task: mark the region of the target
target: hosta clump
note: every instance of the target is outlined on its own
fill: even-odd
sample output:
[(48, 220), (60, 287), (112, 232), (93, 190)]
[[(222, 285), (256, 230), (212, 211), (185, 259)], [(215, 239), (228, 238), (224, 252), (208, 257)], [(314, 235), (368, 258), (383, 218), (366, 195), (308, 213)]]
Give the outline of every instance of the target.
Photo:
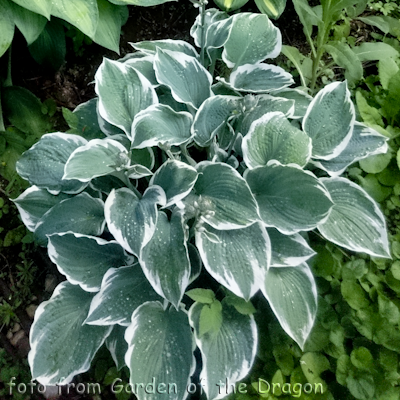
[[(31, 351), (29, 357), (33, 378), (44, 384), (67, 383), (78, 373), (87, 370), (98, 348), (105, 342), (119, 368), (127, 364), (131, 373), (130, 381), (140, 400), (163, 397), (183, 400), (187, 395), (195, 365), (193, 351), (197, 345), (202, 355), (201, 386), (210, 400), (227, 394), (216, 385), (221, 381), (233, 383), (247, 376), (256, 353), (257, 335), (250, 298), (260, 290), (286, 332), (303, 348), (314, 321), (317, 307), (316, 285), (306, 260), (314, 255), (305, 233), (312, 230), (344, 248), (386, 258), (389, 254), (384, 218), (377, 205), (361, 188), (339, 175), (354, 161), (386, 150), (386, 139), (357, 121), (346, 83), (332, 83), (318, 93), (314, 99), (293, 87), (293, 78), (279, 67), (262, 62), (280, 54), (281, 35), (265, 15), (245, 13), (231, 16), (213, 9), (206, 11), (203, 29), (200, 16), (190, 31), (201, 54), (187, 42), (170, 40), (133, 43), (136, 52), (118, 61), (104, 60), (94, 77), (97, 98), (83, 104), (67, 116), (72, 129), (69, 133), (48, 133), (19, 159), (18, 172), (33, 185), (15, 200), (25, 224), (47, 250), (51, 259), (68, 279), (57, 287), (51, 299), (40, 305), (31, 332)], [(219, 58), (232, 72), (217, 82), (210, 72)], [(147, 393), (140, 385), (153, 383), (172, 389), (164, 395)], [(210, 290), (211, 277), (223, 290)]]

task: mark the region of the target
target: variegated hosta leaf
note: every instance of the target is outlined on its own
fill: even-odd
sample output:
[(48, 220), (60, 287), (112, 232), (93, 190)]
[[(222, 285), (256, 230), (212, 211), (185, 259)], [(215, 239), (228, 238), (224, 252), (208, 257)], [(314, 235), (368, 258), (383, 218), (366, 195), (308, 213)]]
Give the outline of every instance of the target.
[(222, 9), (227, 12), (231, 12), (236, 10), (240, 8), (246, 4), (249, 0), (215, 0), (214, 2)]
[(196, 169), (183, 162), (176, 160), (167, 160), (155, 173), (150, 180), (149, 185), (158, 185), (163, 189), (166, 195), (166, 201), (165, 208), (176, 203), (186, 197), (191, 191), (197, 179), (198, 175)]
[(231, 291), (238, 296), (248, 300), (258, 291), (260, 283), (263, 279), (264, 273), (269, 267), (271, 256), (271, 247), (269, 238), (266, 230), (261, 223), (256, 223), (243, 229), (225, 230), (217, 230), (208, 225), (205, 225), (196, 231), (196, 245), (199, 251), (205, 267), (212, 277)]
[(263, 13), (274, 19), (278, 19), (283, 12), (285, 8), (286, 4), (286, 0), (255, 0), (255, 2), (257, 6), (261, 13)]
[(189, 141), (191, 137), (190, 129), (193, 121), (191, 114), (184, 112), (177, 112), (167, 105), (158, 104), (150, 107), (136, 115), (132, 125), (131, 137), (132, 139), (132, 147), (137, 149), (156, 146), (160, 143), (163, 144), (175, 145), (177, 146)]
[(30, 182), (31, 184), (43, 189), (47, 189), (50, 193), (55, 194), (62, 192), (74, 194), (78, 193), (84, 189), (87, 184), (76, 180), (62, 180), (64, 173), (64, 167), (69, 157), (73, 151), (81, 146), (84, 146), (88, 142), (83, 138), (76, 135), (61, 133), (57, 132), (43, 135), (39, 141), (23, 154), (17, 163), (16, 168), (19, 175)]
[(234, 96), (217, 95), (207, 99), (200, 107), (197, 112), (191, 129), (194, 137), (194, 140), (199, 146), (204, 147), (208, 146), (217, 133), (220, 127), (225, 124), (233, 117), (238, 114), (239, 114), (242, 101), (241, 98)]
[(129, 166), (130, 161), (127, 149), (121, 143), (109, 138), (104, 139), (94, 139), (90, 141), (84, 146), (78, 147), (70, 156), (65, 166), (63, 179), (76, 179), (82, 182), (88, 182), (96, 177), (112, 174), (113, 172), (122, 170)]
[[(130, 370), (130, 383), (139, 389), (136, 394), (138, 400), (184, 400), (188, 394), (187, 388), (190, 381), (190, 377), (194, 371), (195, 363), (193, 355), (193, 337), (186, 312), (172, 308), (164, 310), (160, 302), (148, 302), (136, 309), (132, 316), (132, 324), (126, 329), (125, 338), (128, 344), (128, 350), (125, 357), (125, 361)], [(166, 384), (165, 394), (157, 391), (154, 395), (143, 386), (143, 382), (148, 383), (154, 382), (157, 386), (160, 382)], [(142, 388), (137, 384), (142, 382)]]
[(28, 230), (32, 232), (34, 231), (38, 222), (43, 215), (54, 206), (63, 200), (69, 198), (68, 194), (61, 193), (57, 195), (52, 195), (45, 189), (41, 189), (34, 185), (24, 191), (22, 194), (12, 201), (16, 204), (22, 220)]
[(187, 246), (187, 239), (184, 224), (183, 216), (181, 212), (172, 213), (170, 222), (165, 212), (159, 212), (156, 229), (149, 243), (144, 247), (139, 261), (142, 267), (144, 273), (156, 292), (174, 305), (177, 309), (186, 289), (189, 284), (190, 272), (190, 264)]
[(111, 268), (107, 271), (102, 280), (100, 292), (95, 295), (91, 303), (88, 315), (85, 321), (86, 324), (97, 325), (110, 325), (117, 324), (129, 326), (132, 314), (139, 306), (148, 301), (156, 301), (161, 300), (159, 295), (153, 289), (143, 273), (138, 263), (131, 266), (115, 268)]
[(193, 283), (200, 275), (202, 268), (202, 263), (201, 258), (197, 249), (193, 244), (189, 243), (187, 244), (188, 248), (188, 251), (191, 268), (191, 272), (189, 280), (189, 284)]
[(276, 228), (284, 234), (292, 234), (301, 231), (306, 231), (314, 229), (318, 224), (326, 220), (331, 210), (333, 204), (328, 191), (320, 181), (311, 172), (303, 170), (293, 165), (289, 166), (284, 166), (276, 162), (270, 162), (267, 166), (261, 167), (246, 171), (245, 176), (246, 180), (258, 203), (261, 218), (267, 226), (272, 226)]
[[(200, 334), (201, 328), (201, 316), (203, 308), (210, 306), (195, 302), (189, 310), (189, 317), (190, 323), (194, 330), (196, 342), (201, 352), (203, 364), (203, 368), (200, 376), (200, 380), (207, 396), (210, 400), (222, 398), (232, 391), (232, 386), (248, 374), (254, 361), (256, 353), (258, 336), (257, 329), (253, 316), (240, 314), (233, 306), (230, 306), (223, 302), (222, 319), (219, 329), (215, 329), (202, 335)], [(219, 386), (220, 382), (227, 382), (231, 383), (230, 387)]]
[(72, 285), (65, 281), (57, 286), (50, 300), (41, 303), (35, 313), (35, 318), (30, 331), (30, 342), (31, 350), (28, 356), (32, 377), (43, 385), (68, 384), (74, 376), (89, 369), (92, 359), (110, 332), (110, 327), (89, 326), (83, 324), (88, 312), (93, 295), (84, 291), (80, 287)]
[(59, 271), (66, 276), (70, 283), (80, 285), (82, 289), (91, 292), (96, 292), (100, 290), (102, 278), (109, 268), (114, 267), (118, 268), (123, 265), (128, 261), (123, 249), (117, 242), (109, 242), (103, 239), (96, 237), (74, 233), (62, 233), (49, 236), (48, 251), (49, 256), (52, 262), (56, 264)]
[(280, 112), (284, 114), (287, 118), (292, 118), (294, 111), (294, 101), (292, 100), (274, 96), (267, 94), (263, 94), (261, 95), (255, 95), (257, 96), (249, 95), (244, 98), (246, 99), (250, 97), (255, 104), (246, 108), (243, 118), (240, 124), (240, 130), (243, 136), (247, 135), (253, 122), (263, 117), (266, 113), (271, 112)]
[(233, 21), (228, 38), (224, 46), (222, 57), (223, 60), (229, 68), (236, 68), (242, 65), (249, 64), (255, 64), (269, 58), (274, 58), (278, 56), (281, 50), (282, 37), (279, 29), (275, 27), (266, 15), (251, 13), (240, 13), (233, 16)]
[(116, 365), (118, 371), (122, 369), (125, 365), (126, 366), (124, 357), (128, 349), (128, 346), (124, 338), (126, 327), (116, 324), (113, 328), (110, 334), (105, 341), (106, 346), (110, 353)]
[(313, 326), (317, 311), (317, 290), (313, 275), (308, 265), (304, 263), (300, 265), (292, 267), (282, 267), (276, 268), (272, 267), (267, 271), (264, 284), (261, 289), (282, 327), (289, 336), (297, 342), (299, 346), (303, 349), (304, 344)]
[(158, 214), (157, 209), (157, 204), (164, 205), (166, 200), (165, 194), (161, 188), (157, 186), (153, 186), (148, 188), (140, 200), (134, 192), (127, 188), (123, 188), (112, 191), (106, 200), (104, 212), (108, 228), (110, 232), (121, 246), (129, 252), (140, 258), (141, 250), (150, 240), (156, 228)]
[(152, 171), (151, 171), (147, 168), (139, 164), (137, 164), (129, 167), (126, 171), (128, 178), (133, 179), (141, 179), (141, 178), (153, 175)]
[(163, 39), (165, 40), (143, 41), (134, 43), (130, 43), (133, 48), (153, 56), (157, 53), (157, 49), (166, 50), (184, 53), (189, 56), (197, 58), (199, 56), (196, 50), (192, 45), (182, 40)]
[(355, 109), (350, 97), (350, 93), (347, 87), (346, 81), (342, 82), (335, 82), (326, 86), (318, 93), (309, 106), (303, 121), (303, 130), (312, 138), (313, 148), (312, 156), (316, 159), (329, 160), (339, 155), (346, 147), (351, 139), (355, 117)]
[(309, 106), (313, 98), (302, 90), (295, 88), (286, 88), (276, 92), (272, 92), (271, 95), (276, 96), (281, 98), (285, 98), (290, 100), (294, 100), (294, 110), (293, 114), (291, 118), (295, 119), (304, 117)]
[(131, 164), (139, 164), (151, 170), (154, 166), (155, 164), (155, 157), (154, 152), (152, 148), (146, 148), (144, 149), (135, 149), (131, 150)]
[(256, 64), (247, 64), (239, 66), (236, 70), (233, 71), (229, 78), (229, 85), (233, 87), (235, 90), (256, 93), (268, 93), (274, 91), (280, 90), (294, 84), (294, 81), (291, 74), (288, 73), (280, 67), (263, 63), (258, 63)]
[(198, 209), (202, 219), (216, 229), (233, 229), (242, 228), (250, 225), (259, 219), (257, 204), (246, 182), (243, 178), (235, 169), (228, 165), (223, 163), (213, 163), (205, 161), (197, 164), (197, 171), (199, 174), (194, 190), (198, 196)]
[(323, 236), (330, 241), (353, 251), (360, 252), (364, 252), (373, 256), (384, 257), (390, 257), (385, 219), (381, 211), (375, 202), (364, 190), (354, 183), (344, 178), (323, 178), (322, 180), (330, 194), (333, 201), (333, 207), (328, 219), (319, 225), (318, 229)]
[(354, 124), (353, 135), (347, 147), (336, 157), (330, 160), (321, 160), (313, 162), (316, 166), (328, 172), (330, 176), (335, 177), (340, 175), (345, 171), (348, 166), (357, 161), (372, 155), (386, 153), (388, 149), (387, 140), (385, 137), (373, 129), (363, 124), (356, 121)]
[(244, 138), (242, 144), (243, 157), (246, 164), (250, 169), (265, 165), (271, 160), (276, 160), (283, 164), (297, 164), (302, 167), (307, 164), (311, 156), (312, 145), (311, 140), (305, 132), (293, 126), (281, 112), (270, 112), (252, 123), (249, 132)]
[[(203, 29), (205, 29), (206, 35), (210, 29), (210, 26), (216, 22), (224, 20), (229, 18), (228, 14), (222, 11), (215, 8), (211, 8), (206, 10), (204, 17), (204, 21), (201, 20), (201, 15), (199, 14), (196, 19), (190, 30), (190, 34), (193, 38), (196, 46), (198, 47), (202, 47), (201, 41), (202, 33)], [(214, 31), (214, 29), (210, 30)]]
[(46, 245), (48, 240), (47, 236), (59, 233), (72, 232), (87, 235), (100, 236), (103, 232), (105, 226), (104, 211), (104, 202), (100, 199), (93, 198), (87, 193), (84, 192), (80, 194), (62, 201), (54, 206), (42, 216), (38, 222), (34, 233), (37, 240), (40, 245)]
[(233, 18), (229, 18), (218, 21), (211, 24), (207, 30), (206, 35), (206, 42), (205, 47), (208, 55), (211, 62), (215, 62), (216, 60), (221, 58), (222, 54), (222, 48), (228, 39), (230, 30), (233, 22)]
[(187, 104), (197, 109), (208, 97), (212, 96), (211, 86), (212, 82), (212, 77), (208, 71), (203, 67), (197, 59), (180, 52), (165, 50), (158, 48), (156, 53), (154, 66), (158, 82), (162, 83), (170, 88), (174, 99), (179, 102)]
[(143, 57), (137, 58), (131, 58), (123, 62), (127, 65), (134, 68), (139, 72), (142, 73), (151, 84), (155, 87), (160, 86), (156, 79), (154, 68), (153, 63), (154, 65), (154, 55), (148, 55)]
[(271, 267), (277, 267), (296, 266), (307, 261), (307, 260), (317, 253), (313, 250), (309, 245), (305, 239), (298, 233), (291, 235), (285, 235), (281, 233), (276, 229), (268, 227), (267, 232), (271, 242), (272, 253), (271, 256)]
[(158, 98), (150, 82), (142, 74), (126, 64), (111, 60), (105, 58), (95, 74), (95, 90), (99, 97), (98, 107), (100, 116), (109, 123), (116, 126), (129, 135), (130, 133), (133, 120), (136, 114), (150, 106), (158, 103)]

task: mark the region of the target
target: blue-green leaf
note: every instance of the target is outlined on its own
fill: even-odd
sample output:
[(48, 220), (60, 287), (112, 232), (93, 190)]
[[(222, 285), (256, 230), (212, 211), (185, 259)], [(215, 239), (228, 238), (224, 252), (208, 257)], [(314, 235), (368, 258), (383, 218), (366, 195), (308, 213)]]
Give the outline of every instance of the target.
[[(200, 377), (200, 381), (203, 386), (208, 399), (215, 399), (224, 397), (232, 391), (232, 386), (238, 381), (242, 379), (248, 374), (255, 359), (258, 338), (256, 325), (253, 316), (240, 314), (235, 308), (223, 302), (222, 315), (222, 320), (217, 328), (205, 333), (201, 336), (201, 319), (202, 311), (210, 306), (199, 303), (194, 303), (189, 312), (190, 323), (194, 330), (196, 342), (201, 352), (203, 364), (203, 368)], [(218, 386), (222, 381), (222, 385), (227, 382), (231, 383), (230, 387)]]
[(242, 228), (250, 225), (259, 219), (257, 204), (246, 182), (235, 169), (228, 165), (223, 163), (213, 163), (206, 161), (197, 164), (197, 170), (199, 175), (194, 188), (197, 195), (199, 196), (197, 201), (200, 214), (202, 219), (216, 229), (233, 229)]
[(66, 276), (69, 282), (73, 284), (79, 284), (83, 290), (90, 292), (96, 292), (100, 290), (101, 282), (105, 273), (112, 267), (118, 268), (126, 263), (128, 259), (120, 245), (114, 241), (109, 242), (103, 239), (96, 237), (74, 233), (63, 233), (59, 234), (54, 234), (49, 236), (48, 251), (49, 257), (52, 262), (56, 264), (59, 271)]
[(200, 63), (197, 59), (180, 52), (165, 50), (158, 48), (156, 53), (154, 65), (157, 80), (171, 89), (172, 95), (176, 101), (190, 105), (197, 109), (208, 97), (212, 96), (211, 86), (212, 82), (212, 77), (209, 73)]
[(328, 190), (333, 201), (333, 206), (332, 211), (327, 220), (318, 225), (318, 229), (322, 235), (330, 241), (353, 251), (362, 252), (375, 256), (382, 257), (390, 257), (385, 218), (375, 201), (362, 189), (357, 185), (350, 181), (344, 178), (323, 178), (322, 181)]
[(148, 301), (157, 301), (162, 299), (153, 289), (143, 273), (138, 263), (131, 266), (122, 266), (118, 268), (110, 268), (103, 277), (100, 290), (93, 298), (85, 323), (92, 325), (110, 325), (117, 324), (129, 326), (132, 314), (139, 306)]
[(83, 183), (77, 180), (63, 180), (64, 171), (64, 167), (69, 157), (75, 149), (85, 145), (88, 142), (83, 138), (77, 135), (67, 134), (57, 132), (43, 135), (41, 139), (22, 155), (20, 159), (17, 163), (17, 171), (20, 176), (28, 180), (31, 184), (47, 190), (54, 195), (63, 192), (73, 194), (78, 193), (86, 187), (87, 183)]
[[(188, 394), (187, 389), (191, 376), (194, 371), (195, 363), (193, 355), (193, 338), (186, 312), (172, 308), (164, 310), (160, 302), (148, 302), (136, 309), (132, 316), (132, 324), (126, 329), (125, 338), (128, 344), (128, 350), (125, 357), (126, 363), (130, 370), (130, 383), (139, 389), (136, 394), (138, 400), (184, 400)], [(165, 383), (165, 393), (153, 393), (137, 383), (156, 384)]]
[(123, 188), (112, 191), (106, 200), (104, 212), (108, 228), (111, 233), (120, 245), (126, 250), (139, 258), (143, 247), (149, 242), (155, 231), (158, 215), (157, 204), (164, 205), (166, 200), (164, 191), (158, 186), (153, 186), (148, 188), (141, 199), (132, 191), (127, 188)]
[(258, 291), (261, 279), (263, 279), (264, 273), (269, 267), (271, 256), (271, 244), (266, 230), (263, 225), (258, 222), (246, 228), (230, 230), (217, 230), (208, 225), (205, 225), (196, 231), (196, 245), (199, 251), (205, 267), (212, 277), (231, 291), (238, 296), (248, 300)]
[(150, 82), (139, 72), (125, 64), (115, 61), (105, 59), (97, 71), (95, 77), (95, 90), (99, 97), (98, 107), (100, 116), (109, 123), (121, 129), (129, 135), (131, 131), (131, 126), (135, 115), (149, 106), (158, 103), (157, 96)]
[(324, 87), (315, 97), (308, 108), (303, 121), (303, 130), (311, 137), (313, 147), (312, 156), (316, 159), (329, 160), (339, 155), (346, 147), (351, 139), (355, 117), (355, 113), (354, 106), (350, 98), (350, 93), (345, 82), (334, 82)]
[(144, 247), (139, 261), (146, 276), (156, 292), (174, 305), (177, 309), (185, 291), (189, 283), (190, 275), (190, 264), (187, 246), (187, 233), (184, 226), (183, 214), (180, 212), (173, 213), (170, 222), (165, 212), (159, 212), (155, 231), (149, 243)]
[(183, 53), (189, 56), (197, 58), (199, 56), (197, 52), (193, 46), (187, 42), (180, 40), (165, 39), (163, 40), (143, 41), (134, 43), (130, 43), (133, 48), (147, 54), (155, 56), (157, 49), (179, 52)]
[(315, 321), (317, 309), (317, 291), (315, 282), (311, 271), (307, 264), (303, 264), (293, 267), (281, 267), (277, 268), (271, 267), (266, 273), (264, 285), (261, 289), (268, 301), (282, 327), (288, 335), (296, 341), (302, 349)]
[(104, 327), (84, 325), (83, 323), (87, 315), (93, 295), (84, 291), (80, 287), (72, 285), (68, 282), (61, 282), (56, 288), (50, 300), (41, 303), (36, 311), (34, 322), (31, 328), (30, 335), (31, 350), (28, 356), (28, 360), (31, 368), (32, 378), (37, 380), (43, 385), (52, 385), (59, 384), (64, 385), (70, 382), (74, 376), (89, 369), (92, 359), (111, 331), (111, 327)]
[(172, 146), (177, 146), (189, 141), (191, 138), (190, 130), (193, 118), (188, 112), (177, 112), (167, 105), (158, 104), (149, 107), (137, 114), (133, 122), (131, 135), (132, 137), (132, 147), (137, 149), (156, 146), (161, 143), (162, 145), (168, 144)]
[(262, 219), (267, 226), (272, 226), (276, 228), (281, 232), (285, 234), (292, 234), (301, 231), (306, 231), (314, 229), (318, 224), (326, 220), (331, 210), (333, 203), (327, 190), (321, 182), (309, 171), (305, 171), (294, 165), (284, 166), (275, 161), (265, 166), (246, 171), (245, 177), (257, 201)]

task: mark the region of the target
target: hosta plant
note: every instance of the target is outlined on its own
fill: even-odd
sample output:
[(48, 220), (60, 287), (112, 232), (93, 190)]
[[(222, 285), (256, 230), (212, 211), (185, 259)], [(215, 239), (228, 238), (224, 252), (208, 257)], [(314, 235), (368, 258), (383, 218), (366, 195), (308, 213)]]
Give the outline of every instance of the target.
[[(30, 334), (31, 350), (29, 358), (33, 378), (44, 384), (68, 383), (79, 372), (87, 370), (97, 350), (105, 343), (119, 368), (127, 364), (130, 370), (130, 382), (139, 399), (184, 399), (193, 388), (191, 378), (195, 370), (194, 350), (198, 346), (202, 359), (199, 383), (209, 400), (226, 396), (222, 383), (234, 383), (248, 375), (257, 350), (257, 331), (250, 299), (260, 290), (285, 331), (303, 348), (317, 311), (317, 290), (307, 260), (315, 254), (307, 240), (307, 231), (315, 230), (329, 241), (348, 249), (382, 257), (389, 257), (385, 220), (376, 203), (357, 184), (339, 176), (348, 165), (369, 155), (386, 151), (385, 137), (357, 122), (346, 82), (331, 83), (312, 98), (294, 87), (292, 76), (280, 68), (262, 61), (279, 55), (282, 35), (264, 14), (241, 13), (231, 16), (218, 10), (200, 8), (200, 14), (190, 31), (201, 54), (191, 45), (178, 39), (132, 43), (135, 52), (118, 61), (104, 59), (95, 76), (96, 98), (65, 114), (72, 130), (47, 134), (21, 157), (17, 165), (18, 173), (33, 185), (15, 200), (25, 223), (67, 280), (57, 287), (51, 299), (39, 305)], [(231, 73), (223, 78), (213, 78), (216, 62), (225, 64)]]

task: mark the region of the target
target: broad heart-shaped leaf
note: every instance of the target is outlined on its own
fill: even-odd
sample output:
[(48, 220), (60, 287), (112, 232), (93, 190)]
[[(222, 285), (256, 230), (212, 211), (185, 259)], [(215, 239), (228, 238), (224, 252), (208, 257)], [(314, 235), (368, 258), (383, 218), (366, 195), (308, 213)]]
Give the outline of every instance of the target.
[(117, 324), (129, 326), (132, 314), (139, 306), (148, 301), (156, 301), (161, 300), (160, 296), (155, 292), (143, 273), (138, 263), (136, 263), (132, 266), (114, 268), (110, 268), (103, 277), (100, 292), (96, 294), (91, 303), (90, 309), (87, 317), (84, 323), (95, 325), (110, 325)]
[(94, 139), (90, 141), (84, 146), (77, 148), (70, 156), (65, 166), (63, 179), (76, 179), (82, 182), (88, 182), (96, 177), (107, 175), (125, 168), (129, 166), (130, 161), (128, 152), (122, 144), (110, 138), (104, 139)]
[(248, 133), (252, 124), (257, 120), (263, 117), (266, 113), (271, 112), (280, 112), (284, 114), (287, 118), (292, 118), (294, 111), (294, 100), (288, 99), (281, 97), (274, 96), (267, 94), (263, 94), (254, 96), (249, 95), (245, 97), (245, 99), (252, 98), (252, 104), (254, 101), (255, 104), (246, 108), (243, 118), (240, 123), (240, 130), (243, 136), (246, 136)]
[(291, 74), (288, 73), (280, 67), (263, 63), (258, 63), (256, 64), (247, 64), (239, 66), (235, 71), (233, 71), (229, 78), (229, 85), (233, 87), (235, 90), (256, 93), (268, 93), (274, 91), (280, 90), (294, 84), (294, 81)]
[(32, 44), (38, 37), (43, 30), (46, 24), (47, 20), (42, 16), (27, 9), (16, 4), (15, 2), (9, 1), (8, 6), (12, 14), (12, 19), (25, 38), (28, 45)]
[(114, 5), (106, 0), (97, 0), (99, 16), (98, 17), (98, 21), (95, 32), (93, 36), (93, 40), (100, 45), (119, 54), (119, 43), (121, 32), (121, 25), (123, 24), (121, 7)]
[(255, 223), (252, 225), (243, 229), (225, 230), (217, 230), (208, 225), (203, 226), (203, 229), (196, 230), (196, 245), (199, 251), (205, 267), (212, 277), (231, 291), (238, 296), (248, 300), (258, 291), (260, 282), (263, 279), (264, 273), (269, 267), (271, 256), (271, 247), (269, 238), (266, 230), (261, 223)]
[(51, 10), (52, 6), (52, 3), (47, 1), (48, 0), (11, 0), (15, 3), (26, 9), (38, 14), (42, 15), (48, 19), (49, 21), (50, 19)]
[(89, 37), (93, 38), (97, 27), (99, 15), (97, 0), (52, 0), (51, 14), (72, 24)]
[(310, 247), (304, 238), (298, 233), (291, 235), (285, 235), (281, 233), (276, 229), (268, 227), (267, 232), (271, 242), (272, 253), (271, 256), (271, 267), (275, 267), (296, 266), (307, 261), (307, 260), (317, 253)]
[(276, 228), (281, 232), (285, 234), (292, 234), (301, 231), (306, 231), (314, 229), (318, 224), (326, 220), (332, 207), (333, 203), (327, 190), (321, 182), (310, 171), (305, 171), (294, 165), (284, 166), (275, 161), (263, 167), (258, 167), (252, 170), (247, 170), (245, 174), (246, 180), (258, 203), (261, 218), (267, 226), (272, 226)]
[(20, 176), (28, 180), (31, 184), (43, 189), (47, 189), (50, 193), (55, 194), (62, 192), (74, 194), (83, 190), (87, 184), (76, 180), (62, 180), (64, 172), (64, 166), (72, 152), (79, 147), (84, 145), (88, 142), (83, 138), (77, 135), (67, 134), (57, 132), (43, 135), (39, 141), (23, 154), (17, 164), (17, 171)]
[(162, 50), (167, 50), (171, 51), (180, 52), (192, 57), (198, 57), (198, 54), (195, 48), (190, 44), (182, 40), (178, 40), (164, 39), (166, 40), (143, 41), (134, 43), (130, 43), (133, 48), (137, 50), (141, 51), (150, 55), (155, 55), (158, 48)]
[(157, 146), (159, 143), (164, 144), (174, 145), (178, 146), (190, 140), (191, 136), (190, 130), (193, 119), (190, 113), (184, 112), (177, 112), (167, 105), (158, 104), (149, 107), (136, 115), (133, 121), (131, 135), (132, 139), (132, 147), (137, 149), (141, 148)]
[(240, 174), (233, 168), (227, 164), (221, 163), (212, 163), (207, 161), (203, 161), (197, 165), (197, 171), (199, 175), (194, 188), (195, 192), (198, 196), (198, 207), (202, 219), (216, 229), (233, 229), (242, 228), (250, 225), (259, 219), (257, 204), (246, 182)]
[(313, 146), (312, 154), (313, 158), (327, 160), (334, 158), (342, 152), (348, 144), (351, 138), (355, 119), (355, 113), (354, 106), (350, 98), (350, 93), (347, 87), (346, 81), (342, 82), (334, 82), (324, 87), (315, 97), (308, 108), (303, 121), (303, 130), (311, 137)]
[(194, 137), (194, 140), (199, 146), (204, 147), (208, 146), (217, 133), (219, 128), (227, 122), (232, 117), (240, 112), (240, 106), (242, 102), (241, 98), (235, 96), (217, 95), (205, 100), (198, 110), (195, 117), (191, 130)]
[(144, 247), (139, 261), (144, 273), (156, 292), (174, 305), (177, 310), (186, 288), (189, 284), (190, 272), (190, 264), (187, 246), (187, 234), (185, 231), (183, 216), (181, 212), (172, 213), (170, 222), (165, 212), (159, 212), (156, 228), (155, 232), (148, 244)]
[[(136, 309), (132, 316), (132, 324), (126, 329), (125, 338), (129, 347), (125, 357), (125, 361), (130, 370), (130, 383), (138, 389), (136, 395), (139, 400), (184, 400), (188, 394), (187, 388), (190, 381), (190, 377), (194, 371), (195, 363), (193, 355), (193, 338), (186, 312), (172, 308), (164, 310), (160, 302), (148, 302)], [(153, 384), (155, 388), (164, 383), (165, 392), (152, 394), (148, 383)], [(142, 387), (135, 385), (141, 383)]]
[(242, 65), (249, 64), (255, 64), (269, 58), (275, 58), (280, 54), (282, 40), (280, 31), (272, 24), (267, 15), (251, 13), (240, 13), (233, 16), (233, 21), (228, 38), (224, 45), (224, 49), (222, 55), (223, 60), (229, 68), (236, 68)]
[(328, 172), (330, 176), (334, 177), (338, 176), (344, 172), (348, 166), (357, 161), (368, 157), (372, 155), (386, 153), (388, 148), (387, 142), (387, 138), (377, 132), (373, 129), (363, 124), (356, 121), (354, 124), (353, 133), (351, 140), (344, 150), (336, 157), (330, 160), (318, 160), (312, 161), (316, 166)]
[(211, 86), (212, 82), (212, 77), (208, 71), (203, 67), (197, 59), (180, 52), (165, 50), (158, 48), (156, 53), (154, 65), (157, 80), (171, 89), (172, 95), (175, 100), (182, 103), (188, 104), (197, 109), (208, 97), (212, 96)]
[(126, 327), (116, 324), (113, 328), (110, 334), (105, 341), (106, 346), (110, 353), (116, 365), (118, 371), (122, 369), (126, 365), (124, 357), (127, 350), (128, 350), (128, 346), (124, 338)]
[(52, 195), (45, 189), (41, 189), (36, 186), (32, 186), (27, 189), (19, 196), (15, 199), (13, 201), (16, 205), (20, 214), (21, 218), (27, 229), (33, 232), (35, 229), (38, 222), (43, 215), (54, 206), (63, 200), (67, 199), (69, 196), (65, 194), (61, 193), (58, 195)]
[(80, 285), (83, 290), (90, 292), (96, 292), (100, 290), (102, 278), (109, 268), (114, 267), (118, 268), (126, 264), (127, 258), (122, 247), (116, 242), (109, 242), (103, 239), (91, 236), (74, 233), (63, 233), (59, 234), (54, 234), (49, 236), (48, 249), (49, 259), (56, 264), (59, 271), (66, 276), (70, 283)]
[(373, 256), (384, 257), (390, 257), (385, 219), (377, 204), (374, 201), (364, 190), (354, 183), (344, 178), (323, 178), (321, 179), (330, 194), (333, 201), (333, 208), (327, 220), (318, 225), (318, 229), (323, 236), (334, 243), (356, 252), (364, 252)]
[(116, 126), (129, 135), (134, 117), (137, 113), (151, 105), (158, 103), (158, 98), (150, 82), (142, 74), (131, 67), (121, 62), (104, 59), (103, 63), (99, 67), (95, 75), (95, 90), (99, 97), (98, 107), (100, 116), (109, 123)]
[(250, 169), (265, 165), (271, 160), (276, 160), (283, 164), (289, 164), (293, 163), (303, 167), (307, 164), (311, 156), (312, 146), (311, 140), (305, 132), (293, 126), (281, 112), (269, 112), (259, 119), (253, 122), (248, 133), (243, 139), (242, 144), (243, 157), (246, 164)]
[(157, 208), (157, 204), (164, 205), (166, 200), (164, 191), (158, 186), (153, 186), (148, 188), (140, 200), (134, 192), (127, 188), (123, 188), (112, 191), (105, 202), (105, 216), (108, 228), (111, 233), (120, 245), (129, 252), (140, 258), (141, 250), (150, 240), (156, 228), (158, 215)]
[(84, 291), (79, 287), (65, 281), (57, 286), (50, 300), (41, 303), (36, 311), (34, 321), (30, 333), (30, 342), (31, 350), (28, 356), (28, 360), (31, 368), (32, 378), (37, 380), (43, 385), (68, 384), (75, 375), (88, 370), (95, 354), (111, 331), (110, 327), (91, 326), (83, 324), (88, 312), (93, 295)]
[(35, 231), (35, 236), (40, 245), (45, 245), (47, 242), (47, 235), (69, 232), (80, 233), (86, 235), (100, 236), (103, 232), (105, 224), (104, 213), (104, 202), (100, 199), (92, 198), (88, 193), (84, 192), (76, 196), (66, 199), (57, 204), (44, 214), (42, 218), (37, 223)]
[(167, 160), (155, 173), (150, 180), (149, 185), (158, 185), (163, 189), (166, 195), (166, 202), (165, 207), (167, 207), (178, 202), (188, 195), (194, 186), (198, 176), (196, 169), (178, 160)]
[(268, 301), (282, 327), (289, 336), (297, 342), (302, 349), (315, 321), (317, 309), (317, 291), (315, 282), (311, 271), (308, 265), (304, 263), (294, 267), (281, 267), (277, 268), (271, 267), (266, 273), (264, 285), (261, 286), (261, 290)]
[[(258, 336), (257, 329), (253, 316), (240, 314), (233, 306), (230, 306), (223, 302), (222, 319), (222, 324), (217, 332), (213, 331), (205, 334), (200, 337), (200, 318), (203, 307), (202, 303), (194, 303), (189, 312), (190, 325), (194, 328), (196, 342), (201, 352), (203, 364), (203, 368), (200, 377), (200, 382), (204, 383), (204, 389), (208, 399), (211, 400), (226, 397), (232, 390), (232, 386), (238, 381), (244, 378), (249, 372), (254, 361), (256, 353)], [(229, 381), (229, 387), (221, 385), (221, 381), (224, 384)]]

